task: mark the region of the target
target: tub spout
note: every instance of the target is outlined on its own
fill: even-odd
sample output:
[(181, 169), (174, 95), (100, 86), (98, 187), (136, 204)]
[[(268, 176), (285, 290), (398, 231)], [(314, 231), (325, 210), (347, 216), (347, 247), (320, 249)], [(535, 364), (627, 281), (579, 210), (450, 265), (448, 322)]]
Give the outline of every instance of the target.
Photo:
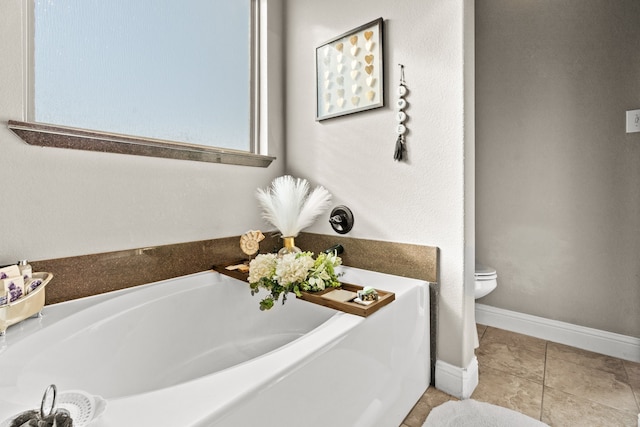
[(323, 251), (326, 254), (332, 254), (339, 255), (343, 253), (344, 252), (344, 248), (341, 244), (337, 244)]

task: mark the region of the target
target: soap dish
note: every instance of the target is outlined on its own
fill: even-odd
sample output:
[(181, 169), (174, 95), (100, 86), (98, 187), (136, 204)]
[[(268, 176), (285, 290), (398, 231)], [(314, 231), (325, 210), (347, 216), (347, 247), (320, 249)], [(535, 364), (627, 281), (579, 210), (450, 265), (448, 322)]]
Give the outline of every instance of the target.
[(366, 306), (370, 305), (376, 302), (378, 300), (368, 300), (370, 301), (363, 300), (359, 297), (357, 297), (352, 301), (355, 303)]

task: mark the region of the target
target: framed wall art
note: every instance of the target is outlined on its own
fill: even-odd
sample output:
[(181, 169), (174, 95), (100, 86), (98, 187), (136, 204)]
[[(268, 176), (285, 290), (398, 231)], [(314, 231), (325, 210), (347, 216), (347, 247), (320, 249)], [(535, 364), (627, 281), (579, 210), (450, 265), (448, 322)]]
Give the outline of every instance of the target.
[(383, 19), (379, 18), (328, 41), (316, 48), (316, 75), (317, 97), (316, 120), (319, 121), (344, 115), (377, 108), (384, 106), (383, 51)]

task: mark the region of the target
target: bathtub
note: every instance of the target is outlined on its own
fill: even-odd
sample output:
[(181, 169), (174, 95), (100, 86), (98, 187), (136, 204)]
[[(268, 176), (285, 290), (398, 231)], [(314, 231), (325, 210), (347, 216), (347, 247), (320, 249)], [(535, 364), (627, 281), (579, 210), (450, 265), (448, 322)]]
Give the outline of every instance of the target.
[(430, 383), (429, 318), (429, 295), (427, 282), (342, 266), (343, 281), (395, 292), (396, 300), (365, 318), (292, 298), (264, 313), (258, 309), (260, 294), (252, 298), (247, 283), (210, 271), (45, 307), (41, 318), (29, 319), (10, 328), (0, 342), (0, 422), (21, 411), (37, 408), (47, 385), (56, 384), (59, 390), (82, 390), (106, 399), (106, 410), (91, 426), (294, 426), (398, 426)]

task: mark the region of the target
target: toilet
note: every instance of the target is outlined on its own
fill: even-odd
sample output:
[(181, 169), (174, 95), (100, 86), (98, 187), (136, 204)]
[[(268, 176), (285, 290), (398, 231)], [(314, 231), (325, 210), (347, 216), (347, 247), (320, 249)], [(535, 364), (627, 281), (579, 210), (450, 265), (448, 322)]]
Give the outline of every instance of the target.
[[(497, 286), (497, 273), (495, 269), (476, 263), (475, 270), (474, 291), (474, 295), (476, 300), (485, 296), (492, 292)], [(479, 347), (479, 338), (476, 329), (474, 344), (475, 349)], [(475, 322), (475, 313), (474, 315), (474, 324)]]
[(495, 269), (476, 263), (475, 272), (475, 287), (474, 291), (475, 295), (475, 299), (481, 298), (487, 295), (494, 290), (497, 286), (497, 273)]

